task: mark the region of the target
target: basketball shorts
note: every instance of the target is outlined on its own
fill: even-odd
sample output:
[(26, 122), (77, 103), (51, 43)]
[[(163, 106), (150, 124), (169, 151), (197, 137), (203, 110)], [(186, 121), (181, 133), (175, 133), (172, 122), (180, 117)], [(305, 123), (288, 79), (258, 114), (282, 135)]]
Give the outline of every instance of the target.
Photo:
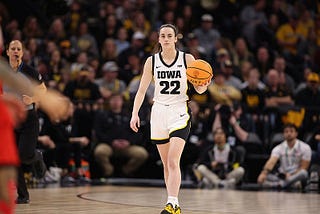
[(19, 163), (19, 159), (15, 141), (14, 132), (13, 122), (11, 118), (8, 110), (4, 103), (0, 100), (0, 166), (7, 165), (12, 165), (17, 166)]
[(187, 139), (190, 131), (191, 123), (191, 112), (186, 103), (179, 103), (171, 105), (167, 105), (156, 103), (154, 103), (152, 107), (151, 114), (151, 139), (152, 143), (157, 144), (161, 144), (168, 143), (171, 137), (177, 137), (181, 138), (185, 140)]

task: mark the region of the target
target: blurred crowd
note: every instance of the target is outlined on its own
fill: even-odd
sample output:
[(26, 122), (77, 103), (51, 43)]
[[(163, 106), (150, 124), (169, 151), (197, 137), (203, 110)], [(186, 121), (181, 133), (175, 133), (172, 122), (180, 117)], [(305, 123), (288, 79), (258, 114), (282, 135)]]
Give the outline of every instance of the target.
[[(2, 55), (6, 56), (5, 48), (11, 40), (21, 40), (24, 45), (23, 61), (37, 69), (44, 79), (47, 87), (57, 89), (72, 100), (69, 117), (62, 121), (50, 121), (45, 114), (40, 114), (40, 128), (39, 147), (45, 151), (46, 165), (54, 171), (55, 167), (62, 169), (64, 181), (72, 183), (75, 176), (69, 176), (71, 171), (82, 178), (83, 183), (89, 177), (84, 166), (86, 162), (90, 167), (91, 178), (116, 176), (133, 177), (161, 177), (159, 167), (159, 158), (154, 147), (149, 141), (149, 116), (153, 93), (153, 85), (149, 87), (146, 98), (140, 111), (141, 127), (138, 134), (133, 134), (129, 127), (130, 115), (133, 100), (138, 87), (145, 59), (153, 53), (158, 39), (158, 28), (165, 23), (175, 24), (179, 31), (178, 48), (210, 62), (214, 71), (214, 78), (206, 93), (199, 95), (191, 88), (192, 129), (183, 154), (181, 166), (186, 177), (191, 174), (195, 164), (199, 163), (208, 146), (215, 142), (214, 132), (219, 126), (224, 128), (228, 145), (236, 150), (237, 156), (233, 162), (242, 165), (240, 172), (246, 181), (255, 180), (263, 165), (255, 169), (249, 169), (248, 156), (254, 154), (268, 155), (275, 146), (284, 140), (283, 125), (291, 122), (298, 128), (299, 138), (309, 144), (313, 150), (312, 163), (320, 163), (320, 3), (316, 1), (300, 0), (248, 0), (244, 1), (230, 0), (217, 1), (177, 0), (158, 1), (154, 0), (72, 0), (66, 1), (46, 1), (47, 7), (32, 5), (26, 1), (19, 1), (20, 5), (26, 8), (14, 13), (15, 7), (8, 1), (0, 2), (0, 22), (3, 34)], [(49, 7), (51, 2), (56, 3), (56, 7)]]

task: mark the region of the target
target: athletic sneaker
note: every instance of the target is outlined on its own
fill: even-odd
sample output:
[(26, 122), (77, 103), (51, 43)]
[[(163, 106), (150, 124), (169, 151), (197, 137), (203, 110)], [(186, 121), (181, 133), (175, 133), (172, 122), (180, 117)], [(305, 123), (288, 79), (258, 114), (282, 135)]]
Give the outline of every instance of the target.
[[(175, 212), (176, 209), (174, 209), (172, 204), (170, 203), (166, 204), (166, 205), (164, 209), (160, 214), (176, 214), (176, 210)], [(180, 212), (178, 213), (180, 214)], [(180, 208), (179, 209), (180, 211)]]
[(180, 207), (176, 205), (175, 208), (175, 214), (181, 214), (181, 208)]

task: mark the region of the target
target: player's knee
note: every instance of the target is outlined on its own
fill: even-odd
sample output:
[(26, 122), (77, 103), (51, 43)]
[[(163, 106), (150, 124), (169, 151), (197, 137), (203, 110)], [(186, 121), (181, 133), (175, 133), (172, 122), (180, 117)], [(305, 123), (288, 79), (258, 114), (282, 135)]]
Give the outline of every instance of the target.
[(177, 160), (176, 162), (176, 159), (171, 159), (169, 158), (167, 162), (167, 166), (169, 171), (172, 170), (177, 170), (175, 169), (179, 168), (179, 164)]

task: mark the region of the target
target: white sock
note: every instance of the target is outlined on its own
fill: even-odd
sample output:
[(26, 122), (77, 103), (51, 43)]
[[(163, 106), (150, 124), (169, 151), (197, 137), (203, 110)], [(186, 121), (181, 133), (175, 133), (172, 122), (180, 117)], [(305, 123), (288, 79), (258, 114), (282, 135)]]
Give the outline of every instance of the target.
[(175, 205), (179, 206), (178, 198), (173, 196), (168, 196), (167, 204), (170, 203), (174, 206), (173, 207), (177, 206)]

